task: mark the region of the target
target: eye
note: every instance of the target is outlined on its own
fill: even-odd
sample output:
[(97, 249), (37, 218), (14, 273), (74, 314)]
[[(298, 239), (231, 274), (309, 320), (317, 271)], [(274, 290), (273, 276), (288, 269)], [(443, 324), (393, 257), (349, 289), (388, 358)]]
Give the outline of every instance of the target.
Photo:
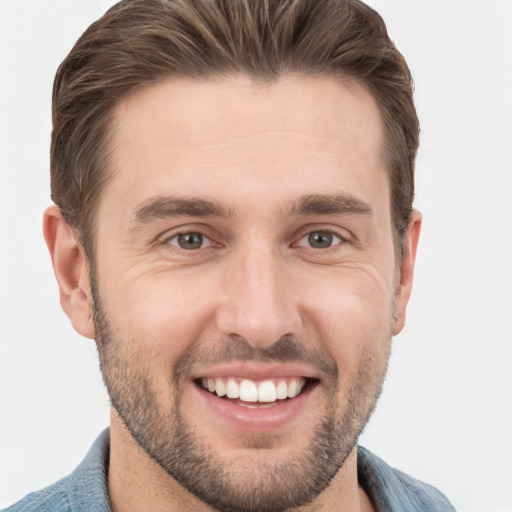
[(315, 249), (327, 249), (342, 242), (343, 241), (340, 237), (329, 231), (320, 230), (310, 232), (301, 238), (297, 244), (297, 246), (304, 247), (308, 246)]
[(179, 233), (173, 236), (165, 242), (169, 244), (180, 248), (184, 250), (191, 251), (211, 246), (212, 242), (207, 236), (199, 232), (188, 232), (184, 233)]

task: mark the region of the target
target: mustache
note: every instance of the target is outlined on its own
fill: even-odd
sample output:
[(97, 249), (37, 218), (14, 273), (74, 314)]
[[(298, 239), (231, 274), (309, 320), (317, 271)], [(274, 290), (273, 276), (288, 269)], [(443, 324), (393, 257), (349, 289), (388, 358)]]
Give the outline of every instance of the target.
[(211, 366), (235, 362), (288, 363), (305, 364), (314, 368), (324, 375), (333, 378), (337, 376), (338, 368), (333, 358), (325, 351), (307, 349), (294, 335), (283, 336), (267, 347), (253, 347), (244, 338), (233, 335), (223, 340), (222, 344), (209, 347), (200, 347), (194, 348), (182, 355), (175, 365), (173, 377), (176, 383), (190, 375), (194, 367), (198, 364), (206, 366)]

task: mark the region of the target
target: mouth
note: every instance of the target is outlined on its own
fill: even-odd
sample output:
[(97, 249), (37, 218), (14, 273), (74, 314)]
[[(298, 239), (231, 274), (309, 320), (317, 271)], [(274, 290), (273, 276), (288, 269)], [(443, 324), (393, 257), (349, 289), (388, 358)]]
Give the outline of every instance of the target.
[(202, 377), (194, 381), (197, 386), (218, 398), (249, 409), (266, 409), (276, 407), (295, 399), (313, 388), (318, 380), (304, 377), (286, 377), (261, 380), (255, 380), (237, 377)]
[(315, 418), (315, 411), (322, 407), (324, 397), (322, 393), (321, 378), (314, 369), (291, 364), (259, 365), (241, 362), (219, 365), (215, 368), (198, 369), (196, 375), (190, 380), (203, 420), (202, 425), (209, 424), (209, 432), (215, 431), (220, 435), (229, 437), (245, 431), (253, 434), (285, 432), (295, 428), (301, 428)]

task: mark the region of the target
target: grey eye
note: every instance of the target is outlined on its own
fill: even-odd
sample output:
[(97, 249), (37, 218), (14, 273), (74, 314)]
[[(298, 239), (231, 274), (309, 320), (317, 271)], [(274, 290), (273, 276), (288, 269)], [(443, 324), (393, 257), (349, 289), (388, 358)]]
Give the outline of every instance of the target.
[(201, 233), (195, 232), (191, 232), (185, 233), (178, 234), (169, 239), (168, 243), (172, 245), (176, 246), (184, 250), (196, 250), (204, 247), (209, 241), (207, 237)]
[(314, 248), (327, 248), (331, 246), (333, 241), (333, 237), (332, 233), (323, 231), (319, 231), (317, 232), (313, 232), (308, 235), (308, 241), (310, 246)]
[(343, 241), (342, 239), (333, 233), (329, 231), (324, 231), (320, 230), (318, 231), (313, 231), (301, 238), (297, 245), (304, 247), (310, 247), (316, 249), (326, 249), (331, 247)]

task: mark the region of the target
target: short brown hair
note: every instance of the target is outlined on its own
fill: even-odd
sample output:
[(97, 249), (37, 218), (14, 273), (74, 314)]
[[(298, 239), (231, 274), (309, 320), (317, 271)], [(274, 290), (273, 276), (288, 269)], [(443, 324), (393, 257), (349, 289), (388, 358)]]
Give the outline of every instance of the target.
[(256, 80), (272, 81), (289, 72), (311, 75), (330, 74), (353, 78), (367, 87), (377, 101), (386, 129), (386, 167), (390, 175), (394, 235), (397, 242), (402, 240), (410, 218), (414, 191), (414, 163), (418, 145), (419, 125), (413, 101), (411, 74), (404, 59), (388, 36), (384, 22), (377, 12), (358, 0), (122, 0), (86, 30), (58, 69), (53, 90), (53, 128), (51, 150), (51, 181), (52, 197), (66, 220), (75, 229), (89, 259), (93, 260), (95, 215), (101, 193), (112, 174), (112, 156), (109, 151), (114, 106), (133, 90), (175, 76), (200, 78), (244, 73)]

